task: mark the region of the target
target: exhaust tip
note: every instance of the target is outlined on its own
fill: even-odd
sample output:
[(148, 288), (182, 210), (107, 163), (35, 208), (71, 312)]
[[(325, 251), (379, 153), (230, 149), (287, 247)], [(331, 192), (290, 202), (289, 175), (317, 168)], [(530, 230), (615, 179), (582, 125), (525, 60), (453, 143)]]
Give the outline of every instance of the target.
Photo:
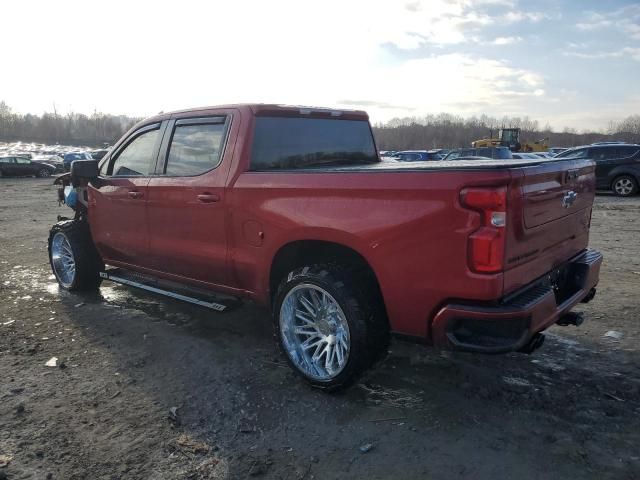
[(579, 312), (568, 312), (557, 320), (556, 324), (560, 326), (564, 326), (573, 325), (577, 327), (581, 325), (584, 321), (584, 317), (583, 313)]
[(545, 335), (541, 333), (536, 333), (526, 345), (519, 350), (521, 353), (531, 354), (535, 351), (542, 346), (545, 340)]
[(596, 293), (596, 289), (594, 286), (589, 292), (581, 301), (581, 303), (587, 303), (589, 302), (595, 297)]

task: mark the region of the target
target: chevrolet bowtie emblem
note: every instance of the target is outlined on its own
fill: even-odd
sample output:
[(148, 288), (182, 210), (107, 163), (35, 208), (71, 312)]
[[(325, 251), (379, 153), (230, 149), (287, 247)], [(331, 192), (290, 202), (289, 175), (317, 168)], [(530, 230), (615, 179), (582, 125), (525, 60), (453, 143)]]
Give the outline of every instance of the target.
[(562, 206), (565, 208), (569, 208), (573, 205), (576, 200), (578, 195), (576, 192), (572, 191), (568, 191), (564, 196), (562, 199)]

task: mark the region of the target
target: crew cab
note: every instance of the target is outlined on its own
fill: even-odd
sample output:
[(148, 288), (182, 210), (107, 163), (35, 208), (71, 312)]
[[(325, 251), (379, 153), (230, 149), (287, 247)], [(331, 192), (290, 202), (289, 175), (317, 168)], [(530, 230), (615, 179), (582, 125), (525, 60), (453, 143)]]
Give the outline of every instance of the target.
[(57, 179), (62, 199), (75, 209), (75, 217), (55, 224), (49, 236), (50, 262), (60, 285), (67, 290), (93, 289), (106, 279), (172, 296), (223, 312), (229, 299), (250, 299), (271, 309), (276, 336), (290, 365), (314, 386), (332, 390), (346, 385), (386, 353), (390, 333), (445, 348), (488, 353), (535, 350), (543, 341), (542, 331), (555, 323), (578, 325), (583, 318), (570, 309), (593, 298), (603, 255), (587, 247), (595, 187), (594, 164), (591, 160), (489, 159), (407, 162), (380, 161), (366, 112), (257, 104), (213, 107), (162, 114), (137, 123), (100, 161), (73, 161), (71, 172)]

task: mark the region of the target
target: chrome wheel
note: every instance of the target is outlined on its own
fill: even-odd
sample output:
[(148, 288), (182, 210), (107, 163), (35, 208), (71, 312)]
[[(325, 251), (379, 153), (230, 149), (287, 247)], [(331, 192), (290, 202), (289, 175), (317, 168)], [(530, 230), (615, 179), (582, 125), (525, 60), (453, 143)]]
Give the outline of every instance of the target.
[(75, 259), (69, 242), (66, 236), (63, 233), (57, 232), (53, 238), (51, 245), (51, 255), (54, 272), (59, 282), (65, 287), (70, 287), (73, 283), (75, 278), (76, 268)]
[(624, 177), (615, 181), (614, 185), (614, 189), (617, 194), (623, 196), (627, 196), (633, 192), (635, 186), (633, 182), (630, 178)]
[(334, 297), (322, 288), (313, 284), (305, 283), (296, 286), (288, 292), (282, 303), (279, 314), (280, 335), (285, 352), (296, 367), (304, 374), (316, 380), (325, 381), (332, 379), (342, 372), (347, 362), (350, 350), (350, 333), (345, 314)]

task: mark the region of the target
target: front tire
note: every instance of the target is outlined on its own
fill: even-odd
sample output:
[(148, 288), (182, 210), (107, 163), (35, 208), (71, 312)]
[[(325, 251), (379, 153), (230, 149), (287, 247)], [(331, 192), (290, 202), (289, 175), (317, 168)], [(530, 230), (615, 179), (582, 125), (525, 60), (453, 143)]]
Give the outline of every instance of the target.
[(48, 243), (49, 259), (52, 270), (60, 286), (69, 291), (87, 291), (96, 290), (102, 281), (99, 273), (105, 268), (96, 250), (91, 237), (88, 225), (85, 221), (68, 220), (55, 224), (51, 229)]
[(623, 175), (614, 179), (612, 183), (612, 189), (615, 194), (622, 197), (628, 197), (633, 195), (638, 192), (638, 184), (635, 178), (629, 175)]
[(37, 172), (37, 177), (41, 178), (45, 178), (51, 176), (51, 172), (47, 169), (45, 169), (43, 168)]
[(359, 375), (381, 357), (381, 351), (386, 352), (388, 341), (388, 327), (384, 310), (380, 308), (381, 302), (371, 298), (374, 292), (358, 287), (365, 284), (360, 276), (344, 267), (328, 264), (321, 264), (302, 267), (292, 271), (281, 281), (275, 297), (273, 313), (276, 336), (280, 346), (291, 367), (314, 387), (332, 391), (345, 387), (357, 379)]

